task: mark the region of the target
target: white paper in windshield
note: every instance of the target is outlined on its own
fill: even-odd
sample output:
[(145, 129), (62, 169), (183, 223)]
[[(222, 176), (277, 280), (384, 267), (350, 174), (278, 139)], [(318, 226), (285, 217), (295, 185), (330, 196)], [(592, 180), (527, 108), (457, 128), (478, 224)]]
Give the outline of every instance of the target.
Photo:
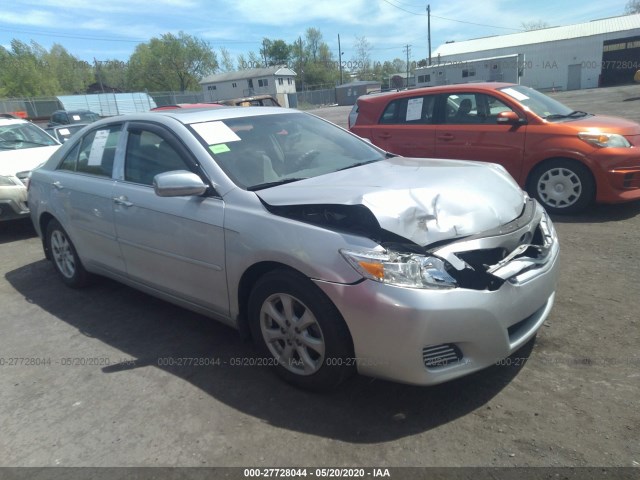
[(61, 128), (60, 130), (59, 128), (59, 133), (62, 135), (70, 135), (70, 132), (68, 128)]
[(512, 88), (507, 88), (500, 90), (503, 92), (511, 96), (517, 100), (520, 101), (528, 100), (530, 98), (529, 97), (517, 91)]
[(406, 115), (406, 121), (420, 120), (422, 113), (423, 97), (420, 98), (416, 98), (408, 100)]
[(81, 119), (82, 118), (78, 115), (73, 115), (72, 117), (74, 121), (80, 121)]
[(106, 143), (109, 134), (109, 130), (100, 130), (96, 132), (91, 148), (90, 153), (88, 160), (88, 165), (92, 165), (94, 166), (101, 165), (102, 158)]
[(210, 122), (192, 124), (193, 129), (201, 136), (208, 145), (214, 145), (238, 141), (241, 140), (227, 125), (220, 121)]

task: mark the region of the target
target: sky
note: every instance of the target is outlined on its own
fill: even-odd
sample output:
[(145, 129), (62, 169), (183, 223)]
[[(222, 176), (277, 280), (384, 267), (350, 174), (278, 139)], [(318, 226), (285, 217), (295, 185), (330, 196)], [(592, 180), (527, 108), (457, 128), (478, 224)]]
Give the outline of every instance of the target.
[[(344, 61), (356, 59), (356, 39), (364, 37), (371, 46), (370, 55), (373, 62), (406, 58), (406, 48), (409, 44), (410, 62), (428, 57), (427, 1), (409, 0), (0, 0), (0, 44), (8, 49), (13, 38), (26, 42), (34, 41), (48, 49), (55, 43), (61, 44), (72, 55), (87, 62), (110, 60), (127, 61), (137, 45), (169, 32), (176, 34), (180, 31), (207, 41), (216, 52), (222, 47), (226, 48), (235, 60), (238, 54), (259, 51), (263, 37), (293, 43), (310, 27), (319, 29), (337, 60), (339, 34)], [(545, 22), (550, 26), (560, 26), (622, 15), (628, 0), (428, 0), (431, 11), (431, 38), (432, 52), (445, 42), (512, 33), (522, 30), (522, 22)]]

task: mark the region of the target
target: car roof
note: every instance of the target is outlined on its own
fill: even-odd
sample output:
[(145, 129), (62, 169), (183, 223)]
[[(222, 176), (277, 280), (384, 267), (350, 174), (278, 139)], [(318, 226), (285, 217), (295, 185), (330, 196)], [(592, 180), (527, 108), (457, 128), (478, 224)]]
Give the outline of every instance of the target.
[(375, 103), (380, 102), (389, 97), (395, 98), (419, 95), (429, 93), (435, 94), (440, 93), (466, 91), (470, 92), (479, 91), (495, 90), (507, 87), (519, 86), (511, 83), (497, 82), (478, 82), (474, 83), (455, 84), (436, 86), (426, 87), (397, 91), (377, 93), (370, 95), (363, 95), (358, 98), (358, 102), (362, 101)]
[(254, 106), (240, 108), (232, 107), (172, 109), (141, 113), (134, 113), (106, 118), (92, 124), (93, 125), (102, 125), (107, 123), (129, 121), (148, 121), (152, 122), (163, 121), (160, 119), (173, 119), (185, 124), (189, 124), (213, 121), (220, 121), (233, 118), (245, 118), (269, 115), (298, 114), (301, 115), (305, 113), (292, 109), (284, 109), (281, 107), (263, 107)]

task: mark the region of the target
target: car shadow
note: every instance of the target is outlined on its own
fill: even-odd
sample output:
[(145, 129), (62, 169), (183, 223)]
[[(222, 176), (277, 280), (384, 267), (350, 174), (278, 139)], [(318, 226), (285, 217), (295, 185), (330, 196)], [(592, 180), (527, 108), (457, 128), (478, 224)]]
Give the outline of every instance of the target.
[[(480, 409), (512, 381), (526, 361), (513, 362), (513, 366), (495, 366), (458, 380), (431, 387), (417, 387), (357, 376), (333, 392), (321, 394), (303, 391), (285, 384), (268, 367), (253, 365), (261, 360), (250, 342), (242, 340), (235, 330), (202, 316), (180, 308), (110, 280), (100, 279), (91, 287), (81, 290), (68, 289), (60, 282), (48, 260), (41, 260), (6, 273), (6, 280), (29, 302), (34, 304), (88, 336), (119, 350), (128, 361), (102, 368), (102, 373), (108, 375), (142, 367), (155, 366), (193, 384), (204, 392), (231, 407), (277, 427), (353, 443), (373, 443), (389, 441), (430, 430)], [(533, 340), (515, 354), (519, 358), (528, 358), (534, 344)]]
[(640, 200), (628, 203), (620, 204), (599, 204), (593, 205), (583, 212), (576, 215), (551, 215), (552, 219), (554, 223), (604, 223), (622, 221), (638, 216), (640, 213)]
[(0, 245), (30, 238), (37, 236), (37, 234), (29, 217), (24, 219), (14, 220), (4, 222), (0, 222)]

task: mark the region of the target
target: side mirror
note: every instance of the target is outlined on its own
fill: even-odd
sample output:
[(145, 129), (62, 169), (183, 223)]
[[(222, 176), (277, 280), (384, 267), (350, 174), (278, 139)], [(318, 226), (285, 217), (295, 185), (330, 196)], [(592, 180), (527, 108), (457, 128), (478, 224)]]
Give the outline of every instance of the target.
[(155, 194), (161, 197), (196, 196), (204, 194), (208, 188), (206, 184), (202, 182), (199, 176), (194, 173), (184, 170), (177, 170), (158, 174), (154, 177), (153, 184)]
[(510, 111), (499, 112), (496, 119), (496, 123), (501, 124), (508, 124), (517, 125), (526, 123), (526, 120), (521, 118), (516, 112)]

